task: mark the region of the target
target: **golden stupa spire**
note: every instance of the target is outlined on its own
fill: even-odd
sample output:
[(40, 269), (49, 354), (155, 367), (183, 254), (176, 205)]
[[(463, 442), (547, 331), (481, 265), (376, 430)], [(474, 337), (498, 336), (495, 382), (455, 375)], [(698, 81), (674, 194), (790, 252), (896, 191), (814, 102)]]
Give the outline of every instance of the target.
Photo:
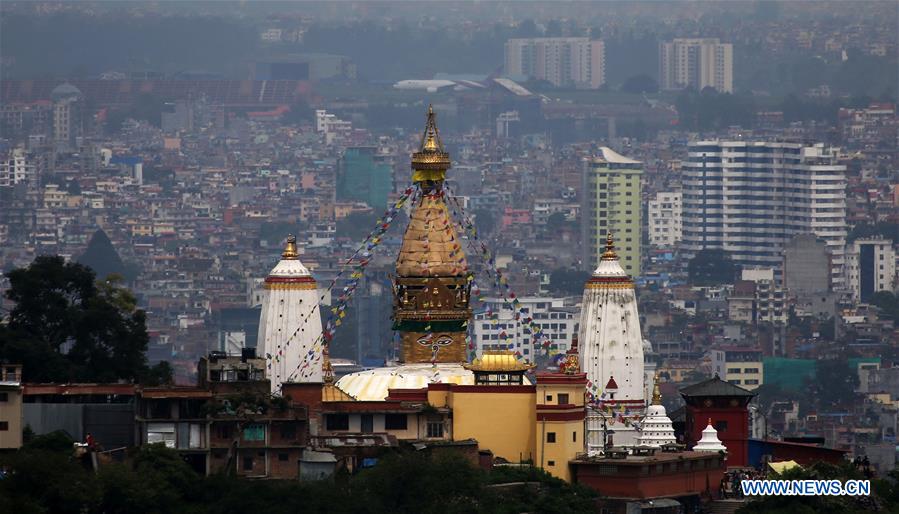
[(654, 384), (652, 397), (652, 401), (651, 405), (662, 405), (662, 398), (660, 390), (659, 381), (660, 377), (658, 373), (654, 376)]
[(445, 178), (445, 173), (451, 166), (449, 155), (444, 149), (438, 130), (435, 113), (432, 106), (429, 106), (425, 128), (421, 140), (419, 151), (414, 153), (412, 157), (413, 181), (417, 183), (428, 182), (442, 182)]
[(606, 244), (605, 250), (601, 256), (601, 260), (605, 261), (612, 260), (617, 260), (618, 257), (615, 251), (614, 243), (613, 238), (613, 234), (610, 230), (607, 235)]
[(328, 345), (323, 345), (323, 382), (326, 384), (332, 384), (334, 381), (333, 369), (331, 363), (329, 355)]
[(298, 254), (296, 242), (296, 236), (292, 235), (288, 235), (286, 245), (284, 250), (282, 254), (282, 259), (287, 260), (298, 260)]

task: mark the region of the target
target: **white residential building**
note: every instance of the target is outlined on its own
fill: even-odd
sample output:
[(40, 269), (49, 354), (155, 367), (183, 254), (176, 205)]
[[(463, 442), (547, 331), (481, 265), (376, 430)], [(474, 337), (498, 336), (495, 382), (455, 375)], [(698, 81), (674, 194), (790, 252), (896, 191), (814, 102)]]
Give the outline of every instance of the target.
[(683, 165), (683, 246), (687, 260), (704, 248), (722, 249), (728, 252), (736, 263), (744, 266), (782, 268), (784, 246), (794, 235), (811, 232), (825, 241), (831, 257), (831, 276), (834, 289), (844, 287), (844, 249), (847, 232), (846, 215), (846, 166), (839, 162), (839, 149), (816, 144), (734, 141), (697, 141), (689, 145), (688, 158)]
[(733, 45), (728, 43), (722, 43), (716, 38), (692, 38), (690, 39), (678, 39), (660, 44), (660, 63), (659, 84), (661, 89), (670, 90), (691, 87), (699, 91), (706, 87), (712, 87), (723, 93), (733, 93)]
[(682, 238), (683, 209), (681, 191), (673, 192), (658, 192), (654, 198), (649, 201), (648, 212), (648, 222), (649, 240), (651, 245), (663, 247), (676, 245)]
[(29, 162), (26, 152), (24, 148), (16, 148), (11, 150), (7, 153), (6, 158), (0, 161), (0, 187), (10, 187), (22, 183), (26, 183), (35, 177), (35, 165)]
[(344, 135), (352, 131), (352, 123), (338, 118), (333, 114), (329, 113), (325, 110), (316, 110), (316, 123), (315, 125), (316, 131), (324, 134), (326, 139), (326, 144), (332, 144), (337, 137)]
[[(514, 352), (521, 352), (521, 359), (533, 363), (535, 356), (534, 337), (529, 323), (524, 320), (528, 317), (533, 318), (535, 324), (541, 327), (543, 333), (556, 346), (555, 350), (563, 353), (569, 349), (577, 333), (581, 310), (574, 303), (574, 299), (535, 297), (518, 298), (519, 304), (515, 309), (510, 302), (504, 302), (502, 298), (489, 297), (484, 299), (484, 310), (475, 313), (470, 332), (478, 357), (485, 350), (509, 349)], [(515, 319), (516, 313), (520, 311), (519, 319)]]
[(592, 40), (586, 37), (554, 37), (552, 38), (520, 38), (508, 40), (505, 45), (505, 74), (513, 76), (524, 76), (535, 79), (547, 81), (557, 86), (572, 86), (589, 89), (597, 89), (605, 83), (605, 51), (604, 42), (600, 40)]
[(858, 239), (847, 246), (847, 252), (846, 256), (849, 287), (853, 294), (853, 299), (857, 302), (868, 303), (873, 294), (880, 291), (894, 291), (896, 282), (896, 256), (892, 240), (878, 238)]

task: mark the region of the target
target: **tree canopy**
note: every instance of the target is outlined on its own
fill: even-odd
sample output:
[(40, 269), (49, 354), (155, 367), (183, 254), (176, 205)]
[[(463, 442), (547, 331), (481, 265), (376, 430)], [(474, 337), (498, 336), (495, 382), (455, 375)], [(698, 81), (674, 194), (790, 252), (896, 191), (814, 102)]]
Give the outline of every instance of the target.
[(710, 286), (733, 283), (736, 272), (736, 268), (729, 255), (726, 251), (717, 249), (705, 249), (699, 251), (689, 262), (688, 267), (689, 283), (695, 286)]
[(590, 276), (590, 272), (580, 270), (568, 269), (554, 269), (550, 274), (550, 279), (549, 288), (551, 293), (576, 296), (582, 293), (586, 282)]
[(136, 380), (150, 376), (152, 381), (170, 381), (170, 368), (148, 368), (146, 353), (149, 338), (145, 327), (145, 312), (136, 308), (136, 299), (130, 291), (120, 286), (118, 278), (113, 277), (104, 282), (95, 282), (95, 272), (82, 264), (67, 262), (60, 256), (40, 256), (26, 268), (14, 269), (6, 274), (11, 284), (5, 295), (16, 304), (10, 313), (8, 326), (0, 328), (0, 358), (22, 363), (25, 381), (40, 382), (111, 382), (119, 380)]
[(629, 77), (624, 83), (621, 88), (622, 91), (634, 94), (641, 94), (646, 93), (651, 94), (659, 92), (659, 86), (656, 80), (645, 74), (640, 74)]
[[(223, 475), (204, 477), (198, 475), (182, 460), (177, 452), (162, 445), (148, 445), (132, 450), (123, 463), (104, 464), (96, 474), (71, 457), (71, 443), (52, 449), (39, 441), (50, 436), (40, 436), (15, 453), (0, 455), (0, 462), (11, 472), (0, 483), (0, 511), (23, 513), (56, 512), (62, 513), (101, 512), (112, 514), (138, 512), (155, 513), (184, 512), (213, 514), (237, 512), (295, 513), (421, 513), (522, 512), (563, 513), (595, 512), (595, 493), (581, 486), (570, 485), (535, 468), (481, 470), (457, 453), (431, 454), (402, 450), (381, 456), (377, 465), (352, 476), (340, 474), (330, 480), (307, 482), (288, 480), (251, 481)], [(537, 486), (493, 488), (491, 484), (505, 484), (528, 482)]]

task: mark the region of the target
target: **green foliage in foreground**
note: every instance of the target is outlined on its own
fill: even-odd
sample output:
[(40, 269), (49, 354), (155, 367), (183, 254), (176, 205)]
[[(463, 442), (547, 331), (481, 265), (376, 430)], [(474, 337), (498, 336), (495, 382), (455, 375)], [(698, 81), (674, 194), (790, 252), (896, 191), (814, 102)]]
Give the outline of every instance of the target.
[(269, 514), (302, 512), (355, 513), (513, 513), (526, 512), (559, 513), (595, 512), (595, 493), (582, 487), (572, 486), (537, 469), (499, 468), (486, 472), (472, 465), (457, 453), (430, 455), (418, 452), (401, 452), (384, 456), (377, 465), (354, 476), (340, 475), (330, 480), (311, 482), (284, 480), (253, 481), (223, 476), (202, 477), (196, 474), (175, 452), (160, 445), (147, 446), (134, 450), (125, 463), (108, 464), (95, 474), (60, 446), (57, 436), (42, 436), (33, 439), (20, 451), (0, 457), (0, 464), (9, 472), (0, 482), (0, 512), (35, 513), (61, 513), (100, 512), (107, 514), (130, 513), (206, 513), (213, 514), (263, 512)]
[[(737, 511), (737, 514), (860, 514), (866, 512), (899, 512), (899, 485), (895, 482), (899, 475), (895, 470), (890, 472), (888, 479), (871, 480), (871, 496), (771, 496), (751, 501)], [(836, 479), (842, 482), (851, 479), (865, 479), (864, 474), (849, 463), (838, 465), (818, 463), (803, 469), (798, 468), (785, 471), (782, 475), (769, 476), (768, 478), (786, 480), (803, 480), (807, 479), (824, 480)]]

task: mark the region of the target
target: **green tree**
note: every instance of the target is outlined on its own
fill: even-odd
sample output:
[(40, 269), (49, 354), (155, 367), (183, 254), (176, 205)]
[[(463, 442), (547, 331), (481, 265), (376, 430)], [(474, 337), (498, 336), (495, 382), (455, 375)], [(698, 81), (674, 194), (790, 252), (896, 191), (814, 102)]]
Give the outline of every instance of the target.
[(484, 209), (480, 209), (473, 212), (474, 218), (474, 224), (480, 236), (487, 236), (491, 234), (496, 230), (497, 222), (496, 215), (491, 211)]
[(16, 304), (10, 313), (8, 326), (0, 331), (0, 358), (22, 362), (24, 378), (28, 381), (68, 381), (109, 382), (119, 380), (135, 380), (147, 372), (146, 351), (149, 340), (145, 324), (145, 313), (137, 308), (133, 294), (121, 286), (115, 276), (104, 282), (96, 283), (93, 271), (78, 263), (66, 263), (60, 256), (40, 256), (26, 268), (15, 269), (6, 274), (11, 282), (5, 296)]
[(899, 299), (892, 292), (886, 291), (880, 291), (873, 294), (869, 302), (880, 309), (880, 314), (882, 317), (895, 321), (893, 322), (899, 321)]
[[(872, 494), (867, 496), (770, 496), (757, 498), (747, 503), (736, 512), (740, 514), (753, 514), (757, 513), (776, 514), (859, 514), (872, 511), (881, 512), (895, 512), (899, 507), (894, 498), (894, 486), (885, 480), (875, 480), (872, 486)], [(864, 479), (863, 474), (848, 462), (837, 465), (819, 462), (808, 467), (791, 469), (769, 478), (788, 480), (837, 480), (844, 482), (851, 479), (855, 480)]]
[(622, 91), (633, 94), (653, 93), (657, 93), (659, 89), (657, 81), (648, 75), (644, 74), (630, 76), (624, 83), (621, 88)]
[(360, 241), (366, 237), (375, 227), (376, 223), (380, 216), (373, 211), (362, 211), (351, 213), (336, 222), (336, 233), (338, 237), (345, 237), (355, 241)]
[(572, 295), (577, 295), (582, 293), (586, 282), (590, 276), (590, 272), (580, 270), (568, 269), (554, 269), (550, 274), (549, 288), (551, 292), (555, 294)]
[(724, 284), (732, 284), (734, 280), (736, 272), (736, 267), (732, 261), (730, 256), (726, 251), (717, 249), (705, 249), (699, 251), (690, 261), (688, 265), (688, 273), (690, 285), (699, 286), (710, 286)]
[(98, 278), (104, 278), (111, 274), (116, 274), (124, 276), (125, 271), (125, 267), (119, 255), (113, 246), (107, 235), (102, 229), (98, 229), (92, 236), (84, 253), (77, 260), (77, 262), (91, 268), (95, 273)]

